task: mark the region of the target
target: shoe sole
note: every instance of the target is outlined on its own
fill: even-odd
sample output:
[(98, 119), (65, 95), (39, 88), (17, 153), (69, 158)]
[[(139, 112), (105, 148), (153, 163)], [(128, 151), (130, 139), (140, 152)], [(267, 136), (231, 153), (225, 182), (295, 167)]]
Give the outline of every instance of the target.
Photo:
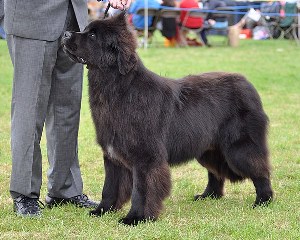
[(63, 202), (55, 203), (47, 204), (46, 202), (45, 206), (50, 209), (52, 209), (54, 207), (60, 207), (64, 205), (70, 205), (80, 208), (89, 208), (87, 209), (97, 208), (98, 206), (98, 204), (97, 204), (94, 206), (84, 206), (86, 205), (76, 203), (71, 201), (66, 201), (68, 202)]

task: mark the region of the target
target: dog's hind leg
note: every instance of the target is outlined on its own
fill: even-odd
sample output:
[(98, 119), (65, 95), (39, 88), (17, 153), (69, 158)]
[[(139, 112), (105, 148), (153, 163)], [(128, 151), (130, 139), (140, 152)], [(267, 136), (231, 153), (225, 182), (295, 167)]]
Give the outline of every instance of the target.
[(256, 190), (256, 199), (254, 205), (253, 203), (253, 208), (257, 207), (258, 206), (262, 206), (267, 205), (272, 201), (273, 197), (273, 192), (271, 187), (271, 183), (269, 178), (261, 177), (253, 177), (252, 180)]
[(194, 198), (195, 201), (201, 199), (203, 199), (209, 197), (216, 199), (221, 198), (224, 194), (224, 185), (225, 179), (223, 178), (218, 177), (212, 173), (208, 171), (208, 183), (204, 192), (203, 193), (199, 195), (195, 195)]
[(112, 160), (108, 156), (104, 156), (105, 178), (102, 194), (102, 199), (98, 207), (94, 210), (90, 211), (90, 215), (100, 216), (107, 212), (116, 210), (120, 209), (125, 202), (129, 200), (131, 194), (132, 188), (132, 173), (127, 169), (121, 166), (114, 164)]
[(222, 175), (220, 171), (220, 169), (224, 163), (225, 162), (224, 157), (215, 150), (211, 150), (207, 151), (199, 158), (197, 160), (201, 165), (208, 169), (208, 183), (205, 190), (202, 194), (194, 196), (194, 200), (203, 199), (207, 197), (215, 198), (216, 199), (221, 198), (224, 194), (224, 187), (225, 179)]
[(273, 197), (273, 192), (271, 187), (270, 176), (270, 168), (268, 158), (268, 154), (266, 146), (264, 142), (259, 144), (254, 142), (250, 137), (245, 137), (237, 141), (230, 145), (229, 149), (224, 153), (227, 162), (232, 171), (239, 175), (252, 180), (255, 187), (257, 196), (255, 202), (253, 206), (269, 204)]
[(156, 162), (152, 162), (148, 164), (141, 164), (133, 167), (133, 188), (131, 202), (132, 200), (132, 205), (130, 210), (126, 217), (121, 219), (120, 222), (129, 225), (135, 225), (142, 221), (152, 220), (156, 220), (162, 208), (163, 199), (167, 197), (170, 193), (171, 186), (169, 166), (166, 161), (158, 165)]

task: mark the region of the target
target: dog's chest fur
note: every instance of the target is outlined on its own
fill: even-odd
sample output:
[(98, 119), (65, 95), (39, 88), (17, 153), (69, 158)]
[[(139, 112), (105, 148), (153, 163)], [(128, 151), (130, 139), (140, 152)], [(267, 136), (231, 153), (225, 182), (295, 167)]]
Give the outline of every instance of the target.
[(118, 148), (117, 145), (120, 137), (122, 126), (127, 120), (125, 118), (119, 119), (119, 114), (122, 104), (119, 99), (120, 92), (118, 88), (118, 84), (113, 84), (117, 80), (113, 78), (115, 77), (105, 76), (103, 72), (97, 71), (89, 70), (89, 86), (90, 106), (92, 115), (96, 130), (97, 136), (97, 141), (102, 148), (105, 154), (106, 154), (119, 165), (120, 164), (130, 168), (131, 163), (128, 162), (123, 155), (119, 150), (120, 146)]
[(168, 114), (171, 110), (172, 106), (164, 100), (171, 101), (170, 96), (166, 97), (166, 93), (161, 93), (163, 86), (150, 86), (138, 76), (127, 75), (126, 78), (121, 75), (114, 76), (108, 72), (103, 73), (99, 70), (89, 70), (89, 84), (90, 106), (97, 134), (97, 140), (104, 152), (114, 159), (129, 169), (132, 164), (131, 159), (134, 152), (141, 147), (146, 148), (149, 140), (153, 139), (160, 140), (167, 129), (166, 122)]

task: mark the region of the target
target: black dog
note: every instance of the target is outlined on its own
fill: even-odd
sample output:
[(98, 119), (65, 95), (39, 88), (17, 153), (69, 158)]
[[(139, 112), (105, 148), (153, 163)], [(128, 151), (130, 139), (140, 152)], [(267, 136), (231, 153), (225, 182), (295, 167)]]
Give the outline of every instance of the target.
[(149, 219), (154, 221), (161, 211), (163, 200), (169, 195), (171, 186), (169, 165), (182, 163), (194, 158), (208, 170), (208, 184), (203, 194), (195, 196), (195, 199), (208, 197), (219, 198), (223, 193), (225, 179), (235, 182), (249, 178), (253, 181), (257, 194), (254, 206), (270, 202), (273, 195), (270, 182), (270, 170), (266, 140), (268, 119), (263, 110), (260, 98), (253, 86), (242, 76), (238, 74), (214, 72), (184, 77), (176, 81), (159, 76), (145, 68), (136, 52), (136, 38), (123, 13), (115, 17), (90, 23), (83, 32), (76, 33), (66, 32), (63, 42), (64, 49), (72, 58), (87, 65), (89, 69), (88, 77), (89, 81), (90, 106), (97, 134), (97, 140), (103, 150), (106, 176), (102, 194), (102, 200), (97, 209), (90, 214), (101, 215), (106, 212), (119, 209), (131, 198), (131, 208), (126, 217), (120, 220), (125, 224), (132, 224)]

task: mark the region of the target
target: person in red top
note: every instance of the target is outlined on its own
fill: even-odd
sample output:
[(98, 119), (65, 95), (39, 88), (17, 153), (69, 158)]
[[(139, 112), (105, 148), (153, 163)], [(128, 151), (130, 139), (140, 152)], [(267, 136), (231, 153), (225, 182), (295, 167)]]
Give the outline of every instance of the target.
[[(201, 27), (203, 23), (203, 19), (200, 17), (187, 17), (186, 21), (185, 18), (187, 13), (186, 11), (182, 11), (180, 17), (180, 23), (184, 25), (185, 27), (192, 28), (199, 28)], [(198, 1), (196, 0), (184, 0), (180, 3), (179, 7), (182, 8), (197, 8), (199, 9)]]
[[(188, 12), (183, 10), (180, 15), (180, 20), (179, 25), (192, 29), (197, 29), (202, 27), (203, 23), (203, 19), (200, 17), (193, 17), (187, 16)], [(184, 46), (188, 46), (186, 45), (193, 46), (200, 46), (203, 44), (195, 39), (190, 39), (186, 37), (186, 36), (188, 32), (187, 30), (180, 30), (179, 32), (178, 39), (179, 45)], [(190, 8), (200, 9), (198, 4), (198, 0), (182, 0), (179, 6), (181, 8), (191, 9)]]

